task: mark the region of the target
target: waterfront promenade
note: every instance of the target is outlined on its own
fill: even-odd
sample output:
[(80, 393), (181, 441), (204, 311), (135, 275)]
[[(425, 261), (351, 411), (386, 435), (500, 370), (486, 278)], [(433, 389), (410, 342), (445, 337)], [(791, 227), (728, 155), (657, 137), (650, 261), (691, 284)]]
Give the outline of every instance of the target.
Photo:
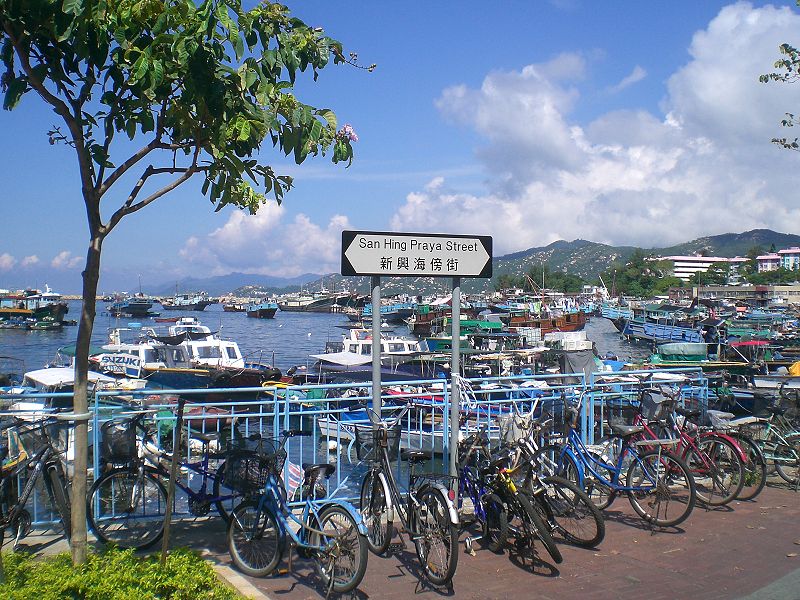
[[(741, 598), (751, 600), (798, 600), (800, 596), (800, 493), (779, 484), (767, 488), (754, 502), (735, 502), (730, 506), (707, 511), (699, 506), (682, 528), (653, 531), (634, 514), (626, 498), (618, 498), (606, 513), (607, 537), (598, 549), (586, 550), (561, 544), (564, 562), (556, 566), (547, 561), (523, 563), (512, 553), (494, 554), (476, 544), (476, 556), (469, 556), (461, 543), (458, 569), (452, 589), (433, 589), (419, 583), (415, 573), (418, 566), (413, 544), (403, 549), (393, 547), (394, 555), (385, 559), (370, 555), (367, 573), (359, 589), (347, 598), (405, 599), (413, 597), (422, 599), (455, 598), (469, 600), (527, 598), (600, 600), (625, 597), (661, 600), (686, 597), (698, 600)], [(325, 594), (313, 572), (313, 563), (293, 557), (292, 573), (261, 579), (245, 577), (231, 568), (225, 542), (225, 530), (219, 519), (177, 522), (173, 528), (174, 546), (184, 545), (202, 552), (232, 584), (251, 597), (292, 600), (325, 598)], [(67, 549), (64, 541), (47, 540), (47, 536), (33, 536), (23, 541), (23, 549), (51, 552)]]

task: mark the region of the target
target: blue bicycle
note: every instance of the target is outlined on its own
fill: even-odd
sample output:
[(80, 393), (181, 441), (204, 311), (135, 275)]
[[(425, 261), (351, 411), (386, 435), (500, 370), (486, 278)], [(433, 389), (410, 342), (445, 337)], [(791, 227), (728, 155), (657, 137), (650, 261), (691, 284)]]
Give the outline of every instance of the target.
[[(578, 416), (584, 395), (596, 389), (590, 388), (580, 394), (577, 407), (567, 409), (567, 435), (565, 444), (547, 444), (538, 450), (537, 459), (544, 475), (560, 475), (577, 484), (586, 491), (596, 506), (602, 510), (608, 507), (619, 494), (626, 494), (635, 512), (646, 521), (660, 527), (673, 527), (685, 521), (691, 513), (696, 502), (695, 481), (684, 461), (667, 451), (678, 442), (674, 439), (633, 441), (632, 437), (644, 430), (643, 426), (629, 426), (610, 422), (611, 442), (602, 448), (588, 447), (583, 443), (578, 432)], [(652, 449), (640, 453), (642, 445)]]
[[(492, 469), (481, 451), (488, 445), (485, 432), (476, 432), (459, 442), (459, 486), (460, 514), (464, 514), (464, 501), (468, 499), (472, 505), (474, 520), (481, 524), (482, 531), (480, 537), (468, 537), (466, 541), (467, 551), (472, 553), (472, 544), (479, 539), (483, 540), (489, 550), (493, 552), (501, 552), (506, 543), (509, 535), (508, 515), (503, 500), (489, 487), (488, 478), (492, 476)], [(462, 528), (466, 525), (462, 515)]]
[[(367, 530), (358, 512), (348, 502), (322, 497), (325, 489), (317, 483), (320, 477), (328, 478), (334, 473), (334, 467), (328, 463), (303, 465), (304, 480), (301, 492), (303, 503), (300, 515), (295, 515), (288, 504), (286, 492), (280, 475), (286, 458), (285, 444), (288, 437), (307, 436), (312, 433), (298, 430), (285, 430), (279, 440), (261, 439), (256, 449), (229, 454), (224, 477), (225, 485), (246, 495), (246, 499), (233, 510), (227, 533), (228, 548), (234, 563), (245, 574), (253, 576), (265, 576), (273, 572), (282, 559), (287, 543), (297, 546), (300, 556), (315, 559), (317, 571), (328, 592), (345, 593), (359, 585), (365, 573), (368, 555)], [(300, 526), (295, 533), (293, 525)]]

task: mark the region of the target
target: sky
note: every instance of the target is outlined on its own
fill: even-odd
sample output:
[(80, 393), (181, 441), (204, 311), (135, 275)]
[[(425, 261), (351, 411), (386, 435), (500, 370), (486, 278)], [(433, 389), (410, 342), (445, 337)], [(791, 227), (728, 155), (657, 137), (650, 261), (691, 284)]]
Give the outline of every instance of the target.
[[(269, 202), (254, 217), (229, 207), (216, 213), (195, 180), (121, 222), (103, 245), (100, 292), (161, 286), (188, 277), (206, 277), (237, 272), (290, 277), (305, 273), (339, 272), (342, 229), (493, 235), (495, 256), (564, 240), (583, 239), (615, 245), (666, 246), (703, 236), (761, 228), (800, 234), (800, 203), (797, 196), (798, 153), (780, 149), (769, 140), (792, 133), (781, 128), (780, 121), (800, 105), (800, 84), (758, 83), (759, 75), (772, 71), (781, 42), (800, 46), (800, 9), (792, 3), (689, 1), (600, 3), (578, 0), (478, 2), (470, 1), (287, 2), (295, 15), (339, 40), (365, 64), (377, 63), (375, 72), (331, 64), (315, 82), (301, 75), (295, 90), (302, 102), (335, 110), (341, 124), (350, 123), (358, 135), (353, 166), (333, 165), (327, 157), (310, 158), (298, 167), (267, 146), (258, 158), (296, 181), (281, 206)], [(28, 93), (15, 111), (0, 111), (0, 288), (50, 285), (64, 292), (79, 292), (88, 234), (73, 150), (48, 143), (47, 132), (58, 119), (37, 96)], [(121, 188), (104, 201), (108, 215), (129, 191)]]

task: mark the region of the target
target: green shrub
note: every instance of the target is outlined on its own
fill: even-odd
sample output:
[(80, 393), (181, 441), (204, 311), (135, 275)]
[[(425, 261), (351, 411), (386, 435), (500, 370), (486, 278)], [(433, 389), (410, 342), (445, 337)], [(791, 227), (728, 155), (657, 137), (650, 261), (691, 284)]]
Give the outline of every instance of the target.
[(12, 600), (190, 600), (230, 600), (238, 598), (237, 594), (220, 582), (210, 566), (195, 553), (183, 548), (170, 552), (165, 568), (161, 568), (158, 555), (143, 557), (135, 556), (132, 551), (110, 548), (102, 552), (90, 554), (85, 565), (74, 567), (67, 553), (39, 559), (25, 553), (3, 553), (6, 582), (0, 585), (0, 598)]

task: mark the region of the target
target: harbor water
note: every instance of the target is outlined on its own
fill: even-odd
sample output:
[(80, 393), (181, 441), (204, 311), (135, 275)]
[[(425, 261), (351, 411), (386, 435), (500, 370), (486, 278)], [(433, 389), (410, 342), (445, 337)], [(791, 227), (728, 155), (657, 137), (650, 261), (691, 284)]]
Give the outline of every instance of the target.
[[(262, 319), (248, 318), (244, 312), (224, 312), (218, 303), (200, 311), (163, 311), (162, 317), (194, 316), (223, 338), (237, 341), (247, 362), (263, 362), (272, 364), (284, 372), (291, 367), (310, 367), (314, 362), (308, 355), (323, 352), (327, 341), (340, 341), (350, 320), (342, 314), (289, 312), (278, 311), (274, 319)], [(41, 368), (53, 361), (59, 348), (76, 343), (77, 326), (66, 326), (59, 331), (44, 331), (0, 329), (0, 355), (7, 363), (1, 366), (7, 371), (14, 362), (13, 373)], [(587, 338), (595, 342), (600, 356), (609, 353), (618, 356), (621, 361), (646, 357), (651, 349), (647, 346), (631, 344), (623, 340), (611, 322), (601, 317), (592, 317), (585, 327)], [(107, 313), (105, 303), (98, 302), (92, 344), (98, 346), (106, 343), (109, 329), (136, 323), (146, 327), (166, 328), (169, 323), (156, 323), (152, 318), (138, 319), (114, 317)], [(77, 320), (80, 316), (80, 301), (70, 301), (67, 318)], [(405, 326), (400, 325), (392, 333), (403, 335), (408, 333)]]

